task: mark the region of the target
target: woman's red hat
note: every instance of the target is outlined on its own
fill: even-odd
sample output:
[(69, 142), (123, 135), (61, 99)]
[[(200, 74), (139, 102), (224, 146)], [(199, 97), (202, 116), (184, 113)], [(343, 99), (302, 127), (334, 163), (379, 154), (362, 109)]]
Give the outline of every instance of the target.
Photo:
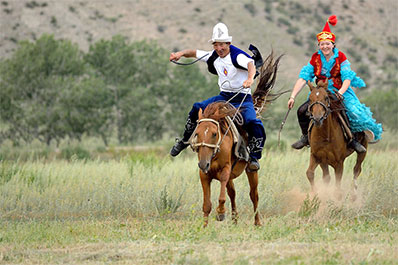
[(330, 41), (334, 43), (335, 43), (335, 38), (336, 40), (335, 34), (332, 33), (329, 26), (329, 22), (332, 26), (335, 26), (337, 23), (337, 19), (336, 15), (331, 15), (327, 21), (323, 29), (323, 31), (317, 34), (317, 38), (318, 42), (325, 41)]

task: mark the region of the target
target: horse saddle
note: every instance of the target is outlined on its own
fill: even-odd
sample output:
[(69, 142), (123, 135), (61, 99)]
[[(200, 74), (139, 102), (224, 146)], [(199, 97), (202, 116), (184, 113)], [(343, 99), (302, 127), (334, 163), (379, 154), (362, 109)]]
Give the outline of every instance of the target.
[(226, 119), (230, 127), (231, 132), (233, 136), (234, 146), (233, 148), (234, 154), (238, 159), (239, 160), (243, 160), (247, 162), (249, 159), (249, 153), (248, 148), (246, 142), (239, 132), (235, 124), (229, 116), (227, 116)]

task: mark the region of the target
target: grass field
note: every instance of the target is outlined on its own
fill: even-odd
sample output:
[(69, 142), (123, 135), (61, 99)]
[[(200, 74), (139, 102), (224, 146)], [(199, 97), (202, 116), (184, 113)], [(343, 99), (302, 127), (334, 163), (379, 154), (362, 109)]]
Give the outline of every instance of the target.
[(265, 151), (259, 174), (259, 211), (262, 217), (263, 226), (255, 228), (247, 178), (243, 175), (235, 181), (239, 219), (235, 226), (228, 215), (224, 222), (216, 222), (214, 212), (219, 191), (219, 182), (212, 183), (213, 212), (207, 228), (202, 227), (202, 193), (195, 156), (189, 151), (177, 158), (171, 159), (159, 151), (126, 153), (121, 159), (81, 159), (73, 155), (68, 159), (39, 159), (1, 160), (0, 168), (0, 264), (398, 264), (398, 154), (395, 150), (377, 151), (370, 149), (358, 181), (359, 186), (358, 199), (352, 203), (350, 196), (350, 188), (355, 155), (347, 160), (343, 178), (344, 200), (338, 201), (334, 196), (333, 182), (329, 187), (325, 187), (320, 180), (321, 169), (316, 170), (316, 178), (319, 191), (317, 195), (309, 194), (309, 184), (305, 176), (310, 151)]

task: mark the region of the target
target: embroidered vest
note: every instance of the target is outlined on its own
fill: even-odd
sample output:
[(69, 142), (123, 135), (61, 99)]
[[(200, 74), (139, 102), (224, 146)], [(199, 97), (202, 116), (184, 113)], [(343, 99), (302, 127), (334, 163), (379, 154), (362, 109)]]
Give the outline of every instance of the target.
[[(247, 70), (248, 69), (241, 66), (237, 63), (237, 57), (239, 54), (243, 54), (250, 58), (253, 58), (245, 52), (236, 47), (232, 45), (230, 45), (230, 52), (231, 60), (234, 66), (239, 69), (243, 70)], [(217, 75), (217, 72), (214, 66), (214, 61), (219, 57), (215, 50), (212, 54), (207, 61), (208, 69), (209, 72), (213, 74)]]
[[(340, 72), (341, 68), (341, 63), (345, 61), (347, 59), (344, 53), (343, 53), (339, 51), (338, 53), (338, 57), (335, 58), (335, 64), (331, 70), (330, 73), (330, 78), (332, 79), (334, 86), (338, 89), (340, 89), (342, 85), (342, 81)], [(326, 81), (327, 77), (322, 75), (321, 72), (322, 68), (322, 64), (321, 55), (316, 52), (312, 56), (310, 63), (314, 68), (314, 74), (316, 77), (316, 82), (317, 84), (320, 80), (325, 81)]]

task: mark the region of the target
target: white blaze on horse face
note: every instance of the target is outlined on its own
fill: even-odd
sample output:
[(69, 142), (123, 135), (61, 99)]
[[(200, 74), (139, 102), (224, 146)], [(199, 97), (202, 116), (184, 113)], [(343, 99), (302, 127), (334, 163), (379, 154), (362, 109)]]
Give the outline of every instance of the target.
[(209, 130), (209, 128), (207, 127), (204, 133), (205, 139)]
[(319, 92), (316, 92), (316, 96), (319, 96)]

